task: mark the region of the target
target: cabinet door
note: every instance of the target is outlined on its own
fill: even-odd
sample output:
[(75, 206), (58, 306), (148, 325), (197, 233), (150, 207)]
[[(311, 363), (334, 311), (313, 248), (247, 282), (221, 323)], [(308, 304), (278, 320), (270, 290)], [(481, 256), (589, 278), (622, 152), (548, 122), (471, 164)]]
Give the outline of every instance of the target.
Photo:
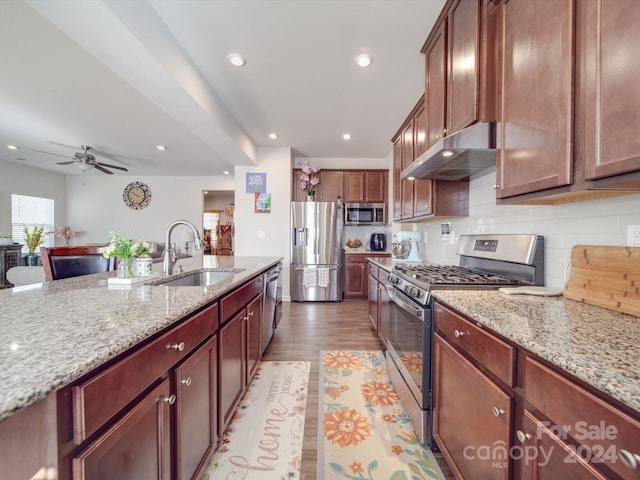
[(344, 176), (345, 196), (344, 202), (365, 202), (365, 173), (362, 171), (355, 171), (353, 172), (345, 172)]
[(640, 117), (638, 113), (638, 104), (640, 97), (640, 84), (637, 77), (640, 70), (640, 57), (634, 53), (640, 51), (640, 36), (637, 29), (640, 24), (640, 4), (635, 0), (594, 0), (585, 3), (586, 13), (586, 76), (584, 98), (585, 103), (586, 129), (585, 175), (587, 179), (595, 179), (640, 170)]
[(245, 384), (249, 385), (261, 358), (262, 326), (262, 307), (263, 295), (260, 294), (250, 302), (247, 306), (247, 366), (246, 370), (247, 376)]
[(148, 479), (169, 480), (171, 476), (170, 465), (170, 403), (176, 398), (170, 395), (169, 379), (165, 380), (133, 406), (125, 416), (94, 441), (84, 450), (72, 460), (73, 480), (131, 480)]
[(350, 255), (346, 255), (345, 270), (345, 298), (358, 298), (363, 299), (367, 297), (368, 291), (368, 274), (366, 261), (366, 256), (357, 254)]
[(176, 394), (177, 399), (176, 404), (176, 449), (178, 480), (191, 480), (200, 469), (217, 442), (216, 382), (217, 378), (217, 338), (214, 336), (204, 344), (200, 348), (175, 370)]
[(379, 332), (378, 325), (378, 282), (375, 276), (369, 274), (368, 279), (368, 313), (369, 319), (376, 334), (380, 333)]
[(434, 384), (433, 388), (434, 430), (434, 437), (451, 468), (461, 478), (506, 479), (510, 478), (511, 466), (509, 458), (510, 436), (512, 421), (512, 398), (437, 333), (434, 338)]
[(243, 309), (220, 329), (219, 334), (218, 369), (218, 435), (221, 435), (231, 419), (232, 415), (237, 404), (244, 392), (246, 376), (246, 309)]
[(365, 180), (364, 185), (364, 201), (370, 203), (383, 203), (386, 201), (387, 181), (387, 176), (385, 172), (366, 171), (364, 176)]
[[(432, 180), (417, 179), (412, 181), (413, 193), (413, 205), (412, 209), (414, 217), (419, 217), (429, 215), (433, 213), (432, 206)], [(427, 134), (426, 133), (427, 125), (426, 110), (423, 102), (416, 112), (414, 118), (414, 142), (415, 158), (417, 158), (425, 152), (427, 148), (426, 141)]]
[(438, 28), (437, 33), (425, 53), (426, 67), (426, 83), (425, 87), (426, 96), (427, 122), (427, 147), (430, 147), (446, 134), (445, 126), (446, 74), (446, 64), (447, 60), (445, 47), (446, 35), (446, 19)]
[(400, 135), (393, 144), (393, 220), (398, 221), (402, 219), (402, 188), (407, 181), (400, 180), (400, 174), (402, 170), (402, 136)]
[(480, 0), (458, 0), (451, 8), (447, 17), (448, 43), (447, 47), (448, 55), (447, 84), (447, 112), (446, 116), (448, 133), (455, 132), (476, 122), (478, 118), (479, 99), (478, 95), (479, 83), (478, 72), (480, 45)]
[(518, 448), (513, 451), (518, 454), (516, 458), (519, 472), (518, 480), (604, 480), (608, 478), (601, 473), (577, 453), (583, 449), (565, 443), (560, 437), (549, 428), (550, 422), (540, 420), (533, 414), (525, 409), (521, 428), (517, 428), (516, 435)]
[(503, 198), (572, 184), (573, 90), (573, 64), (574, 13), (573, 0), (559, 0), (551, 2), (532, 2), (528, 0), (510, 0), (504, 4), (500, 34), (502, 47), (501, 70), (501, 97), (498, 115), (500, 143), (497, 153), (496, 171), (498, 188), (496, 197)]
[[(414, 159), (413, 136), (413, 122), (409, 122), (402, 132), (402, 161), (403, 169), (410, 165)], [(402, 180), (403, 184), (402, 189), (401, 214), (402, 219), (413, 218), (413, 181), (409, 180)]]
[(336, 201), (344, 198), (344, 188), (343, 184), (344, 180), (344, 172), (340, 171), (328, 171), (320, 170), (319, 198), (317, 199), (320, 201)]
[[(389, 334), (389, 317), (390, 313), (389, 308), (389, 304), (390, 300), (387, 293), (384, 282), (379, 282), (378, 299), (378, 322), (379, 328), (378, 335), (384, 346), (386, 347)], [(381, 275), (388, 276), (387, 272), (380, 269)]]

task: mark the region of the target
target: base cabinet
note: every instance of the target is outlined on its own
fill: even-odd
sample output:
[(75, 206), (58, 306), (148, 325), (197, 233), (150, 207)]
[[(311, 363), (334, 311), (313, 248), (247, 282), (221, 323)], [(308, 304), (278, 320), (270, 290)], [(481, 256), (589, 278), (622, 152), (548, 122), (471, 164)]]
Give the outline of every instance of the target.
[(242, 310), (223, 326), (219, 332), (219, 369), (218, 390), (219, 416), (218, 435), (221, 435), (230, 421), (234, 411), (245, 390), (246, 368), (246, 312)]
[(170, 406), (176, 399), (170, 393), (170, 381), (166, 379), (134, 405), (124, 417), (101, 435), (72, 460), (73, 480), (129, 480), (152, 479), (169, 480), (171, 476), (170, 433)]
[(259, 295), (248, 304), (246, 309), (247, 335), (247, 364), (246, 373), (247, 377), (245, 381), (246, 385), (249, 385), (255, 373), (262, 355), (262, 311), (263, 295)]
[(511, 465), (508, 454), (513, 411), (511, 395), (506, 392), (453, 347), (437, 332), (434, 339), (434, 439), (458, 478), (509, 479), (511, 474)]

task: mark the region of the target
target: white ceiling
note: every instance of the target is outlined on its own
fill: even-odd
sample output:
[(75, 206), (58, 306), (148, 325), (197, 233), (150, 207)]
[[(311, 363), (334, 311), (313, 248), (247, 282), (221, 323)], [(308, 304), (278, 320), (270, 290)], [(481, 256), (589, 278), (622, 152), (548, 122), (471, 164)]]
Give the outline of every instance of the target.
[[(67, 174), (80, 174), (78, 167), (55, 165), (66, 159), (33, 151), (40, 150), (70, 157), (84, 145), (91, 145), (97, 151), (97, 161), (127, 167), (130, 174), (159, 175), (220, 175), (234, 166), (257, 164), (257, 149), (264, 146), (288, 146), (297, 157), (384, 158), (391, 150), (390, 139), (424, 91), (424, 56), (419, 52), (445, 0), (37, 0), (0, 2), (0, 158)], [(368, 70), (355, 66), (354, 58), (361, 53), (370, 53), (375, 60)], [(241, 53), (248, 61), (243, 68), (232, 67), (226, 59), (231, 52)], [(156, 151), (156, 144), (167, 145), (167, 152)], [(267, 137), (273, 131), (280, 136), (275, 142)], [(347, 131), (353, 138), (347, 142), (340, 136)], [(19, 145), (19, 150), (7, 150), (7, 144)], [(103, 175), (95, 170), (87, 174)]]

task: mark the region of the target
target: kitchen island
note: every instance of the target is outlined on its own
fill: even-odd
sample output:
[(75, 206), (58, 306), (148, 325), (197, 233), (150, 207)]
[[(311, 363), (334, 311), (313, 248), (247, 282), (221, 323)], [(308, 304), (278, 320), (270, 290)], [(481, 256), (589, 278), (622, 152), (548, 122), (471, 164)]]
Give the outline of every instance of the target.
[[(109, 285), (108, 280), (115, 272), (78, 277), (35, 285), (3, 290), (0, 295), (3, 346), (0, 350), (0, 381), (4, 387), (0, 393), (0, 440), (5, 440), (4, 431), (10, 423), (15, 427), (17, 420), (38, 423), (36, 417), (40, 414), (41, 424), (33, 426), (33, 430), (41, 432), (40, 442), (49, 444), (45, 446), (48, 468), (55, 464), (51, 450), (55, 450), (56, 392), (149, 339), (171, 329), (175, 323), (212, 304), (218, 299), (242, 286), (281, 261), (282, 257), (226, 257), (204, 256), (201, 267), (237, 271), (229, 278), (209, 287), (167, 287), (158, 283), (187, 275), (188, 271), (167, 277), (154, 278), (144, 284), (124, 285)], [(37, 457), (34, 446), (33, 456)]]

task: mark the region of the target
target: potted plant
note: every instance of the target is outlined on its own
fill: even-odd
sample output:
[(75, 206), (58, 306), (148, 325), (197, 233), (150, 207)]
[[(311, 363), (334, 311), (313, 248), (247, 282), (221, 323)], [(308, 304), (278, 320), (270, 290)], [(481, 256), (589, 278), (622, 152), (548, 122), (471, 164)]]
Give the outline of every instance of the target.
[(0, 233), (0, 246), (12, 245), (11, 244), (13, 243), (12, 235), (8, 233)]
[(53, 234), (57, 237), (65, 241), (65, 246), (71, 246), (71, 239), (86, 232), (82, 231), (77, 231), (73, 230), (70, 226), (62, 226), (58, 225), (55, 227), (55, 231), (45, 233), (49, 234)]
[(302, 171), (300, 175), (300, 181), (299, 188), (302, 190), (306, 190), (307, 194), (307, 201), (315, 201), (316, 187), (320, 184), (320, 179), (318, 173), (321, 169), (318, 167), (311, 167), (306, 160), (302, 162), (301, 167)]
[(149, 244), (145, 242), (138, 242), (134, 240), (126, 238), (112, 230), (109, 234), (109, 243), (105, 248), (102, 255), (106, 258), (114, 257), (118, 257), (117, 268), (117, 276), (121, 278), (130, 278), (134, 277), (133, 260), (140, 255), (149, 253)]
[(44, 227), (34, 226), (31, 232), (25, 225), (24, 230), (24, 242), (29, 251), (28, 255), (26, 257), (26, 266), (36, 266), (38, 263), (38, 258), (36, 250), (45, 243), (45, 236)]

